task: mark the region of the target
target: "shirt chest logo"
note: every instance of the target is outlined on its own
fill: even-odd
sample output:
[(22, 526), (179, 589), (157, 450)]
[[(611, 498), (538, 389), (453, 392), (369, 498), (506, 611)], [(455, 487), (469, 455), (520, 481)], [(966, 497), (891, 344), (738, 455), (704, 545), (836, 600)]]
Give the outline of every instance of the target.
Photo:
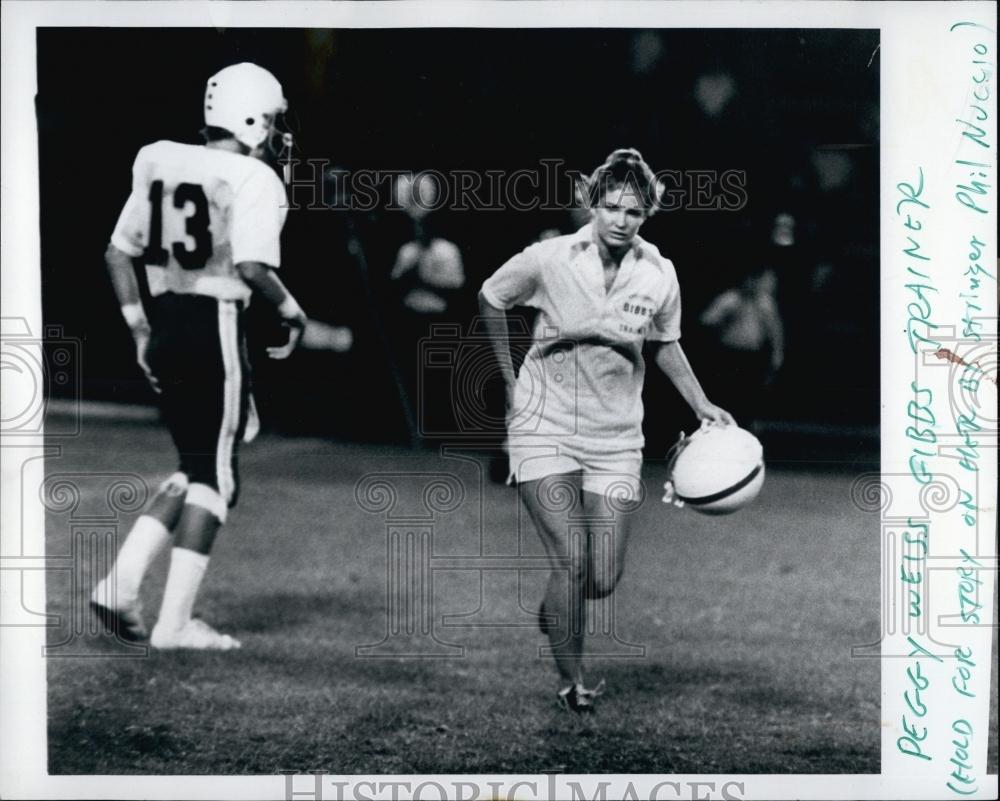
[(655, 300), (647, 295), (632, 295), (623, 301), (620, 308), (623, 313), (634, 321), (640, 321), (644, 318), (652, 317), (656, 310), (655, 305)]
[(628, 314), (641, 317), (647, 317), (652, 315), (653, 311), (652, 306), (631, 302), (633, 301), (625, 301), (622, 306), (622, 311)]
[(647, 295), (631, 295), (619, 305), (621, 319), (618, 326), (619, 332), (632, 335), (642, 335), (647, 331), (652, 317), (656, 310), (655, 300)]

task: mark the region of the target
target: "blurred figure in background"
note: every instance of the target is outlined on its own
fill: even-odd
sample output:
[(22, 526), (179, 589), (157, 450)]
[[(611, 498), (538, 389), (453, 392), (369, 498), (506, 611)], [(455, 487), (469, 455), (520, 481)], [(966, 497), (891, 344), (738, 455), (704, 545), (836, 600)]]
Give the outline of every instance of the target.
[(464, 269), (460, 251), (455, 244), (447, 240), (429, 235), (426, 227), (421, 225), (415, 233), (416, 238), (404, 244), (399, 250), (390, 276), (402, 296), (401, 302), (404, 309), (417, 316), (418, 325), (449, 310), (449, 295), (465, 285)]
[(737, 94), (737, 85), (735, 79), (730, 71), (720, 66), (709, 70), (697, 76), (694, 83), (693, 94), (698, 107), (708, 120), (718, 120), (723, 118)]
[(719, 397), (748, 430), (754, 429), (763, 411), (764, 388), (772, 382), (784, 363), (784, 328), (776, 301), (777, 275), (769, 266), (764, 264), (751, 270), (739, 286), (725, 290), (714, 299), (700, 317), (700, 323), (713, 333), (710, 351), (712, 370), (706, 373), (707, 390), (715, 397)]
[[(667, 226), (659, 235), (670, 238), (675, 258), (703, 280), (687, 282), (685, 289), (687, 301), (700, 307), (725, 284), (712, 284), (712, 280), (739, 281), (737, 277), (720, 274), (728, 265), (742, 263), (750, 239), (745, 223), (753, 205), (760, 201), (760, 174), (757, 170), (761, 158), (759, 120), (749, 125), (749, 120), (757, 114), (732, 65), (720, 60), (691, 71), (685, 82), (686, 96), (678, 99), (677, 124), (665, 133), (667, 165), (680, 176), (667, 179), (670, 189), (668, 202), (681, 204), (653, 224)], [(741, 173), (743, 185), (749, 187), (744, 206), (737, 209), (723, 205), (737, 202), (736, 195), (723, 197), (723, 175), (732, 170)]]
[(435, 235), (433, 210), (437, 201), (437, 193), (433, 178), (424, 174), (416, 177), (400, 176), (395, 185), (395, 200), (409, 220), (411, 238), (399, 247), (389, 277), (398, 308), (395, 314), (396, 347), (409, 396), (419, 404), (417, 419), (421, 434), (451, 431), (454, 427), (450, 418), (451, 387), (429, 381), (435, 372), (421, 370), (419, 341), (429, 336), (433, 325), (448, 321), (454, 316), (457, 296), (466, 284), (462, 255), (456, 243)]

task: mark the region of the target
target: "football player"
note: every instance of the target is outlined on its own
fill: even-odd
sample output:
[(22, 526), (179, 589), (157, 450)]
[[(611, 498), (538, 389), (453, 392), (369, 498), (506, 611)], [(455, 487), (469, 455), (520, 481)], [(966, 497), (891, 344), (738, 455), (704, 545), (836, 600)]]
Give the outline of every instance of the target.
[[(269, 357), (282, 360), (291, 354), (300, 339), (307, 318), (275, 272), (280, 264), (279, 239), (287, 211), (284, 185), (268, 162), (292, 141), (276, 127), (287, 106), (281, 85), (269, 71), (249, 62), (224, 68), (208, 80), (204, 103), (204, 146), (160, 140), (141, 149), (134, 162), (132, 190), (111, 237), (105, 259), (122, 313), (134, 339), (138, 361), (160, 398), (164, 418), (180, 457), (178, 471), (164, 482), (125, 540), (112, 571), (94, 588), (90, 606), (106, 626), (128, 640), (149, 640), (153, 648), (226, 650), (240, 647), (239, 641), (191, 615), (217, 533), (237, 498), (236, 443), (251, 440), (258, 428), (251, 393), (242, 315), (254, 289), (275, 306), (290, 334), (286, 344), (268, 349)], [(144, 574), (158, 553), (172, 541), (168, 576), (157, 623), (149, 635), (142, 618), (139, 591)], [(147, 310), (142, 303), (132, 260), (144, 264), (151, 297)]]

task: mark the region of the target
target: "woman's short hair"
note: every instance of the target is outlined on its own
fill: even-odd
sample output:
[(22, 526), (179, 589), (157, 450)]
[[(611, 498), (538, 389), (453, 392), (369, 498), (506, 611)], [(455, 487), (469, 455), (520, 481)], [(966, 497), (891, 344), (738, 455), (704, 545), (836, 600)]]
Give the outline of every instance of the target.
[(603, 164), (597, 167), (586, 182), (587, 199), (591, 208), (599, 206), (610, 191), (624, 189), (635, 194), (640, 200), (649, 215), (655, 212), (662, 194), (662, 185), (639, 151), (633, 148), (620, 148), (612, 152)]

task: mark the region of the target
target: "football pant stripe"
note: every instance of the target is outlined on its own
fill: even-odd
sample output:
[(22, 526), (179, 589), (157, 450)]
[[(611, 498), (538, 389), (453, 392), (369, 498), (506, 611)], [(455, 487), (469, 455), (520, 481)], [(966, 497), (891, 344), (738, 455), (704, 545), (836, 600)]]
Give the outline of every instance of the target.
[(208, 511), (221, 523), (225, 523), (227, 516), (227, 505), (220, 494), (213, 488), (206, 484), (195, 482), (190, 485), (185, 501), (188, 505), (197, 506)]
[(216, 450), (216, 476), (220, 494), (227, 504), (233, 499), (235, 491), (235, 479), (232, 462), (235, 437), (239, 427), (240, 407), (240, 396), (242, 379), (238, 337), (237, 318), (238, 313), (236, 305), (233, 301), (218, 300), (219, 337), (225, 377), (223, 391), (223, 412)]

